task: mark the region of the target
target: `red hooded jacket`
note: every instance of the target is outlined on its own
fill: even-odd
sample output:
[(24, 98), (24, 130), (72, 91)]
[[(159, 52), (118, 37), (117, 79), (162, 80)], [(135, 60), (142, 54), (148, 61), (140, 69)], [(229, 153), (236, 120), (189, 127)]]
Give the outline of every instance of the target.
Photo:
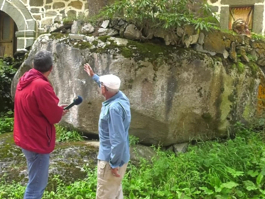
[(61, 119), (63, 111), (63, 107), (58, 106), (59, 100), (56, 95), (51, 85), (46, 77), (42, 73), (35, 69), (32, 69), (27, 72), (21, 77), (17, 86), (15, 95), (14, 112), (14, 138), (16, 145), (17, 145), (24, 149), (38, 153), (46, 154), (52, 152), (55, 146), (55, 129), (54, 124), (59, 122)]

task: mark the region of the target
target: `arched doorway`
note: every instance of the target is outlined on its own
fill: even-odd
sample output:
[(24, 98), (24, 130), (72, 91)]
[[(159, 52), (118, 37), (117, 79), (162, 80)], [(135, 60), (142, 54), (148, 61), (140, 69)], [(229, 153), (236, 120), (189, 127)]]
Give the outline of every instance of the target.
[[(22, 50), (24, 50), (28, 47), (29, 47), (33, 44), (35, 40), (36, 30), (36, 22), (34, 18), (32, 16), (28, 9), (25, 5), (21, 0), (14, 0), (10, 1), (4, 0), (0, 0), (0, 9), (1, 13), (2, 13), (9, 16), (6, 20), (10, 20), (10, 17), (12, 19), (16, 26), (14, 26), (15, 38), (16, 39), (12, 40), (16, 46), (15, 48), (13, 45), (13, 52)], [(0, 30), (5, 31), (7, 31), (6, 30), (2, 28), (2, 25), (0, 25)], [(7, 51), (5, 48), (5, 53), (6, 55)], [(13, 38), (13, 34), (9, 36), (11, 37), (12, 36)], [(0, 16), (0, 19), (2, 19), (2, 16)], [(12, 50), (8, 51), (12, 53)]]
[(17, 40), (15, 36), (15, 33), (18, 29), (14, 21), (9, 15), (4, 12), (0, 11), (0, 57), (7, 56), (13, 56), (17, 48)]

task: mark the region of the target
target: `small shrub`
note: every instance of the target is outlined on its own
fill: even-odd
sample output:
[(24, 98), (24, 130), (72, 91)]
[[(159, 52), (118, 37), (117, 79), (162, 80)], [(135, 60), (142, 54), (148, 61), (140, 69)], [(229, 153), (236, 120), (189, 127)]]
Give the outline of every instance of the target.
[(131, 135), (129, 137), (129, 142), (131, 146), (137, 145), (139, 142), (139, 138), (135, 136)]
[(0, 134), (11, 132), (13, 132), (14, 119), (13, 118), (3, 117), (5, 118), (0, 118)]
[(196, 29), (207, 30), (214, 29), (218, 28), (219, 23), (208, 5), (204, 3), (198, 3), (193, 1), (187, 0), (170, 0), (172, 1), (164, 0), (133, 0), (135, 1), (120, 0), (104, 8), (101, 12), (96, 18), (122, 18), (128, 21), (136, 24), (142, 28), (148, 27), (152, 28), (161, 27), (165, 29), (173, 29), (177, 27), (183, 27), (181, 26), (192, 24)]
[(12, 65), (14, 60), (5, 58), (4, 60), (0, 59), (0, 112), (6, 112), (9, 110), (13, 110), (13, 100), (11, 96), (11, 90), (10, 92), (11, 84), (12, 80), (17, 70), (15, 67), (14, 69)]
[(80, 134), (80, 133), (74, 130), (68, 130), (65, 128), (59, 125), (56, 125), (56, 133), (57, 141), (60, 142), (76, 141), (80, 141), (84, 139), (83, 138)]

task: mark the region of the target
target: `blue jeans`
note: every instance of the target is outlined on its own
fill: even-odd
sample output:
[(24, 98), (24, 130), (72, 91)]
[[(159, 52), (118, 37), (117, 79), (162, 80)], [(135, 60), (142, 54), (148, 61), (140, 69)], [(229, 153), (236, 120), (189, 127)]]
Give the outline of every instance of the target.
[(48, 182), (49, 160), (50, 155), (48, 154), (41, 154), (22, 149), (27, 161), (28, 173), (29, 179), (24, 196), (24, 199), (41, 199)]

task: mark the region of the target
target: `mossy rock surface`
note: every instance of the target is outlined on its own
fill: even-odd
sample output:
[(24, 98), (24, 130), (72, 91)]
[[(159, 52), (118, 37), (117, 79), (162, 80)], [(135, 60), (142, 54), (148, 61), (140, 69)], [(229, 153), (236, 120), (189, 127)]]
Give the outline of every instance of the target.
[[(58, 176), (65, 184), (70, 183), (75, 181), (79, 179), (83, 179), (87, 177), (87, 172), (82, 168), (88, 168), (95, 169), (97, 160), (98, 147), (91, 145), (85, 141), (81, 141), (79, 142), (57, 143), (54, 150), (50, 156), (50, 160), (49, 179), (51, 179), (55, 176)], [(20, 148), (15, 145), (13, 139), (13, 133), (6, 133), (1, 135), (0, 136), (0, 160), (1, 164), (0, 171), (0, 180), (3, 180), (7, 182), (13, 182), (11, 181), (20, 182), (26, 186), (27, 180), (27, 169), (26, 160)], [(49, 190), (53, 190), (56, 186), (52, 180), (49, 181), (47, 188)]]

